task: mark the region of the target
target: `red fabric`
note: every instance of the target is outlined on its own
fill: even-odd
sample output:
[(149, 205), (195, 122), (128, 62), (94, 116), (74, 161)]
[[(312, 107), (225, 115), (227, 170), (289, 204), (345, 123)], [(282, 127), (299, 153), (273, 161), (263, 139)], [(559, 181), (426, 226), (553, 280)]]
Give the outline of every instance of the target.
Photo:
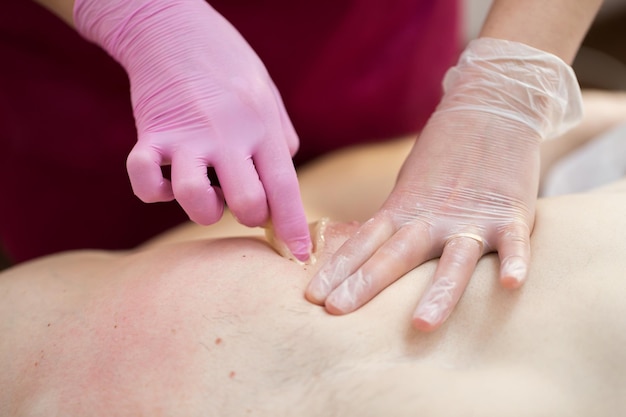
[[(27, 0), (5, 0), (0, 15), (0, 168), (1, 172), (0, 234), (4, 248), (16, 262), (67, 249), (84, 248), (122, 249), (131, 247), (187, 219), (176, 203), (144, 204), (133, 195), (126, 175), (125, 160), (136, 139), (126, 74), (104, 51), (80, 38), (78, 34), (46, 10)], [(287, 0), (217, 0), (210, 3), (240, 30), (265, 63), (281, 93), (302, 143), (295, 160), (298, 165), (326, 152), (352, 144), (376, 141), (419, 130), (438, 102), (441, 92), (441, 79), (446, 69), (456, 61), (459, 51), (458, 0), (334, 0), (306, 2)]]

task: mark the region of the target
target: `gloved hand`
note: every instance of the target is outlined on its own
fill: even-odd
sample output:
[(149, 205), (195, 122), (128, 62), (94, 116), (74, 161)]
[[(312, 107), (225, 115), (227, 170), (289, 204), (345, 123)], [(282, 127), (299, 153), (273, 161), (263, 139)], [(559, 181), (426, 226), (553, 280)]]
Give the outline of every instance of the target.
[[(175, 198), (194, 222), (207, 225), (221, 219), (225, 201), (237, 219), (246, 226), (265, 225), (271, 218), (276, 234), (299, 260), (306, 260), (312, 247), (292, 157), (299, 145), (298, 138), (283, 105), (281, 98), (263, 64), (237, 30), (203, 0), (75, 0), (74, 21), (79, 33), (104, 49), (125, 68), (130, 80), (132, 102), (139, 140), (127, 158), (127, 168), (134, 193), (145, 202), (169, 201)], [(214, 167), (222, 188), (212, 187), (207, 175), (208, 166)], [(171, 182), (163, 176), (161, 166), (171, 164)]]
[(306, 290), (306, 297), (313, 302), (323, 304), (330, 313), (343, 314), (357, 309), (405, 273), (429, 259), (440, 257), (432, 282), (422, 296), (413, 316), (413, 327), (427, 331), (437, 328), (449, 315), (461, 297), (480, 257), (489, 252), (497, 251), (501, 262), (499, 279), (506, 288), (518, 288), (527, 277), (530, 255), (530, 234), (533, 227), (539, 175), (539, 149), (541, 140), (559, 135), (579, 121), (582, 116), (582, 98), (573, 70), (558, 57), (518, 43), (481, 37), (470, 43), (456, 66), (447, 73), (444, 82), (445, 93), (441, 103), (426, 125), (401, 169), (394, 189), (380, 210), (353, 235), (316, 274)]

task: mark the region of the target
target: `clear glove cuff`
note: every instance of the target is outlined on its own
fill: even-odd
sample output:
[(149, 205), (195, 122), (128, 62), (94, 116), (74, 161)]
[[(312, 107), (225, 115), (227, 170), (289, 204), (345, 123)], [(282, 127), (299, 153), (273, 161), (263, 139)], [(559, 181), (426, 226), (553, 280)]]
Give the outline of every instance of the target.
[(451, 68), (446, 75), (443, 83), (445, 94), (440, 111), (464, 110), (483, 111), (523, 123), (537, 132), (540, 138), (547, 139), (559, 136), (580, 122), (583, 112), (582, 96), (575, 73), (571, 67), (557, 56), (518, 42), (489, 38), (480, 38), (470, 42), (461, 56), (456, 66)]

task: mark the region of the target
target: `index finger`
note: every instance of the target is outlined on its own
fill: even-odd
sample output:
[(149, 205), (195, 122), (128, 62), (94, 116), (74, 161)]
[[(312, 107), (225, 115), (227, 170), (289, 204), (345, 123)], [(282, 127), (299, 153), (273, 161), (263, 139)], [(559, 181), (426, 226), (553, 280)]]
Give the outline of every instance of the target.
[(309, 259), (312, 248), (312, 244), (307, 219), (305, 213), (295, 168), (290, 155), (286, 147), (274, 148), (267, 147), (260, 150), (253, 158), (260, 179), (264, 187), (276, 236), (286, 245), (295, 258), (303, 262)]

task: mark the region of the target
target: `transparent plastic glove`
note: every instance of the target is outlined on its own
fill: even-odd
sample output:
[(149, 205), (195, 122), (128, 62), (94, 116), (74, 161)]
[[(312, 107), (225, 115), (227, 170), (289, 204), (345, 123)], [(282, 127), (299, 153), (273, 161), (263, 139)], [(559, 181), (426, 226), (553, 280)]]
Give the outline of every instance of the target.
[[(299, 145), (298, 138), (284, 108), (281, 98), (261, 61), (237, 31), (220, 15), (203, 0), (75, 0), (74, 23), (82, 35), (103, 48), (126, 69), (130, 80), (132, 102), (139, 140), (127, 158), (127, 168), (134, 193), (145, 202), (169, 201), (175, 198), (194, 222), (207, 225), (221, 219), (225, 201), (237, 219), (246, 226), (263, 225), (271, 218), (276, 234), (299, 260), (306, 260), (311, 247), (310, 238), (292, 158)], [(207, 167), (214, 167), (222, 189), (212, 186), (207, 176)], [(162, 165), (171, 165), (171, 181), (163, 177)]]
[(444, 82), (445, 93), (442, 101), (417, 140), (402, 168), (393, 191), (380, 210), (353, 235), (316, 274), (306, 290), (306, 296), (312, 302), (324, 304), (330, 313), (343, 314), (357, 309), (404, 274), (427, 260), (440, 257), (433, 279), (423, 294), (413, 316), (413, 327), (427, 331), (437, 328), (449, 316), (465, 289), (480, 257), (489, 252), (498, 251), (500, 260), (499, 280), (507, 288), (518, 288), (527, 277), (530, 254), (529, 237), (533, 227), (539, 172), (539, 145), (542, 140), (559, 135), (579, 121), (582, 116), (582, 99), (574, 73), (568, 65), (555, 56), (518, 43), (486, 38), (481, 38), (470, 43), (456, 66), (447, 73)]

